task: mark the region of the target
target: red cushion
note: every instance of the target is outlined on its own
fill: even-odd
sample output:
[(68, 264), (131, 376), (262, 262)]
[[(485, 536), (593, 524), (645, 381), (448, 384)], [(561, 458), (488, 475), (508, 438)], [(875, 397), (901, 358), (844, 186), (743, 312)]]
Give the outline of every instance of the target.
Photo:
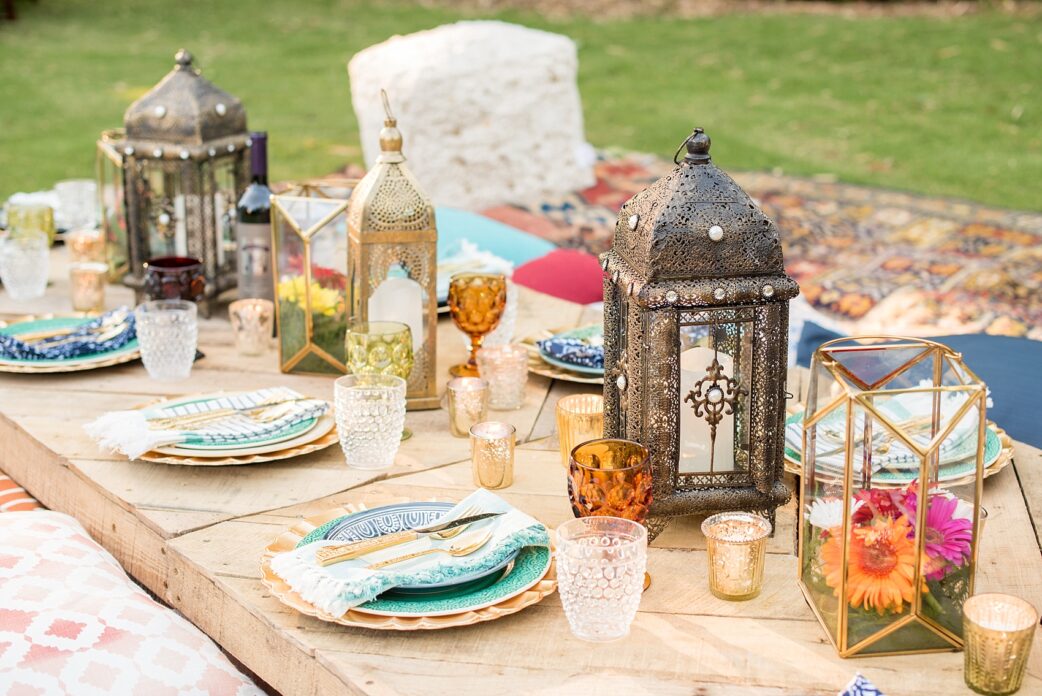
[(586, 252), (573, 249), (557, 249), (537, 259), (528, 262), (515, 269), (512, 279), (518, 284), (572, 302), (586, 304), (601, 301), (603, 297), (602, 276), (603, 272), (596, 257)]

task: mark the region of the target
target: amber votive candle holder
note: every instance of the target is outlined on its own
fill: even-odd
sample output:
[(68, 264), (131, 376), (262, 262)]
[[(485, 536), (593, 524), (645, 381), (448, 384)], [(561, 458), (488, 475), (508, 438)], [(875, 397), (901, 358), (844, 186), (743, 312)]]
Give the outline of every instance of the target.
[(247, 298), (232, 302), (229, 306), (229, 315), (233, 330), (237, 349), (240, 354), (246, 356), (260, 355), (266, 352), (272, 341), (274, 314), (274, 304), (271, 300), (256, 298)]
[(98, 263), (105, 262), (106, 258), (105, 238), (99, 229), (83, 229), (70, 232), (66, 237), (66, 244), (69, 249), (71, 263), (86, 263), (93, 262)]
[(985, 593), (972, 596), (963, 604), (964, 676), (966, 686), (979, 693), (990, 695), (1014, 694), (1021, 686), (1040, 615), (1031, 604), (1015, 596), (997, 593)]
[(492, 490), (505, 488), (512, 485), (515, 453), (516, 429), (511, 424), (495, 421), (484, 421), (476, 424), (470, 428), (473, 479), (476, 486)]
[(467, 437), (473, 425), (486, 420), (488, 408), (489, 386), (486, 380), (475, 377), (457, 377), (448, 381), (446, 388), (446, 400), (451, 434), (456, 437)]
[(104, 309), (105, 287), (107, 282), (108, 266), (103, 263), (76, 263), (71, 265), (69, 270), (71, 303), (74, 311), (81, 312), (99, 312)]
[(761, 516), (744, 512), (726, 512), (710, 516), (703, 521), (701, 528), (707, 540), (709, 585), (713, 595), (724, 600), (739, 601), (752, 599), (760, 593), (762, 586), (767, 538), (772, 530), (771, 523)]
[(577, 394), (559, 398), (556, 407), (556, 416), (562, 464), (565, 468), (569, 467), (570, 458), (572, 450), (579, 443), (603, 438), (603, 409), (604, 405), (603, 396), (599, 394)]

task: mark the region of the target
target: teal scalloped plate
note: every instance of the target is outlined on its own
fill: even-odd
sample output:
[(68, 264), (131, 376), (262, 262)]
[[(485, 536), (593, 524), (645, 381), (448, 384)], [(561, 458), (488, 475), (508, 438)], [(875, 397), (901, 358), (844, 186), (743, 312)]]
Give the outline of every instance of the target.
[[(992, 426), (989, 422), (986, 432), (984, 456), (984, 468), (986, 469), (996, 462), (1002, 452), (1002, 442)], [(976, 464), (971, 460), (941, 466), (940, 482), (955, 480), (973, 473)], [(905, 484), (910, 483), (918, 477), (918, 469), (906, 474), (891, 470), (883, 470), (872, 475), (873, 480), (893, 484)], [(792, 448), (786, 443), (785, 456), (797, 465), (801, 463), (801, 452)], [(804, 413), (800, 412), (790, 415), (786, 420), (786, 425), (801, 422)]]

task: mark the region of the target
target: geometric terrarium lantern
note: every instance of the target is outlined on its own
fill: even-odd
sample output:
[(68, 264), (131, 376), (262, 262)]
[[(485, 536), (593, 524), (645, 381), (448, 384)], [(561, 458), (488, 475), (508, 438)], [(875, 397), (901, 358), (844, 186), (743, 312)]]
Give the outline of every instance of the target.
[[(240, 100), (213, 85), (192, 66), (192, 56), (183, 49), (176, 54), (176, 66), (155, 87), (131, 105), (125, 114), (123, 132), (108, 131), (98, 145), (105, 155), (99, 166), (101, 196), (119, 196), (118, 185), (122, 186), (128, 267), (123, 282), (142, 295), (144, 280), (144, 263), (152, 257), (169, 256), (194, 257), (202, 262), (206, 285), (205, 293), (207, 300), (236, 285), (236, 240), (234, 228), (236, 202), (248, 183), (249, 134), (246, 127), (246, 112)], [(108, 162), (115, 164), (118, 156), (122, 177), (107, 171)], [(115, 229), (108, 229), (107, 234), (114, 237)]]
[(709, 136), (697, 128), (685, 143), (687, 154), (674, 170), (628, 201), (620, 212), (612, 249), (601, 258), (604, 271), (605, 437), (633, 439), (650, 449), (653, 466), (653, 500), (647, 527), (657, 534), (671, 516), (741, 510), (758, 512), (773, 521), (776, 508), (791, 497), (783, 477), (788, 301), (799, 293), (798, 284), (785, 273), (777, 228), (732, 179), (711, 163)]
[(357, 181), (346, 181), (340, 186), (305, 184), (271, 198), (276, 313), (281, 372), (290, 373), (342, 374), (346, 371), (345, 356), (345, 336), (348, 323), (347, 306), (347, 250), (348, 246), (347, 211), (351, 189)]
[(960, 355), (943, 345), (919, 338), (866, 337), (833, 340), (820, 346), (814, 356), (803, 426), (803, 467), (799, 543), (800, 586), (841, 657), (952, 650), (962, 648), (962, 603), (973, 593), (985, 451), (999, 447), (996, 435), (986, 428), (986, 386), (964, 364)]

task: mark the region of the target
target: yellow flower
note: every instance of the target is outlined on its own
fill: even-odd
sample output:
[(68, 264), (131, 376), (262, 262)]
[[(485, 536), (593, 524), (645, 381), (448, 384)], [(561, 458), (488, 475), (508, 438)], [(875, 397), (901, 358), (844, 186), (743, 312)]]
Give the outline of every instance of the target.
[[(311, 310), (313, 314), (320, 314), (326, 316), (332, 316), (336, 314), (341, 304), (340, 294), (335, 290), (321, 287), (317, 282), (311, 282), (310, 289)], [(282, 279), (278, 286), (278, 296), (280, 301), (294, 303), (304, 308), (306, 304), (307, 284), (304, 275), (299, 275)]]

